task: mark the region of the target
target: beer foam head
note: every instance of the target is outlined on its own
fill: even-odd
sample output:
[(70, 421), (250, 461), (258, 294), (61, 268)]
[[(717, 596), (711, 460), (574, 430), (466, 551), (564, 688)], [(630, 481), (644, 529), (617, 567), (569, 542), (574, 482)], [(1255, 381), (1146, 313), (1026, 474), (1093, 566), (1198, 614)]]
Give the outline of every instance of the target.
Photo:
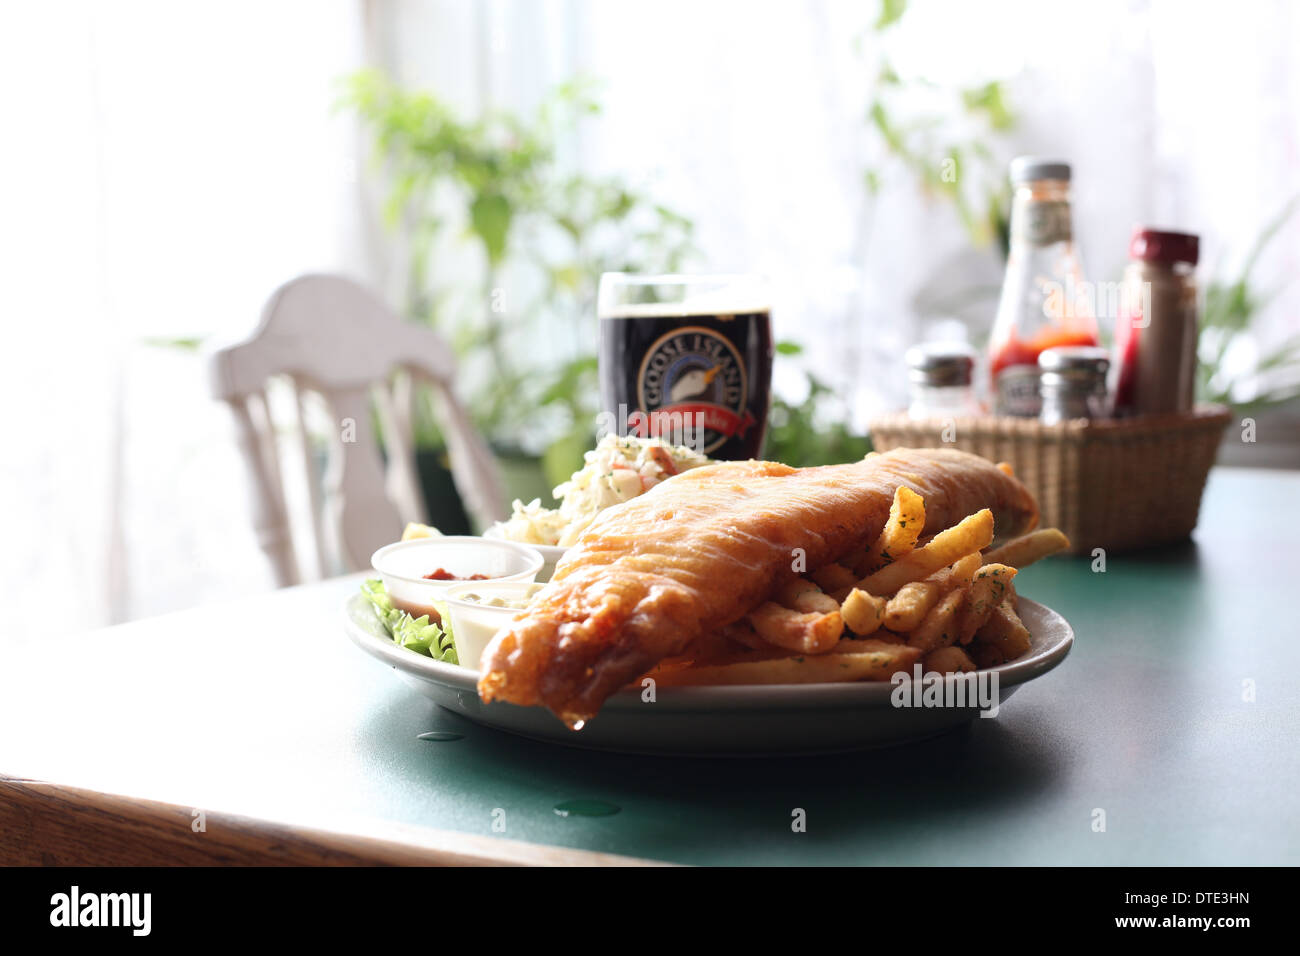
[(699, 276), (667, 275), (663, 276), (618, 276), (621, 287), (663, 287), (680, 292), (680, 298), (651, 302), (624, 302), (610, 301), (615, 297), (606, 295), (603, 280), (598, 313), (601, 318), (672, 317), (749, 314), (770, 311), (770, 295), (761, 280), (752, 276)]

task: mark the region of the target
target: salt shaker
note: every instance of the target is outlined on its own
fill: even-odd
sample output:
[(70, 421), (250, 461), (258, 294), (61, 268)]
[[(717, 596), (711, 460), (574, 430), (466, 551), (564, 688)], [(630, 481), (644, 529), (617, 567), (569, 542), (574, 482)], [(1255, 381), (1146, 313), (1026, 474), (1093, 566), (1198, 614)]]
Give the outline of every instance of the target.
[(1045, 349), (1039, 356), (1041, 408), (1040, 421), (1045, 424), (1054, 424), (1073, 419), (1093, 419), (1107, 417), (1107, 374), (1110, 363), (1107, 350), (1096, 347), (1073, 346)]
[(973, 386), (974, 352), (967, 344), (959, 343), (927, 343), (909, 348), (905, 356), (909, 371), (910, 404), (908, 410), (909, 417), (920, 420), (977, 416), (983, 414), (983, 409), (976, 398)]

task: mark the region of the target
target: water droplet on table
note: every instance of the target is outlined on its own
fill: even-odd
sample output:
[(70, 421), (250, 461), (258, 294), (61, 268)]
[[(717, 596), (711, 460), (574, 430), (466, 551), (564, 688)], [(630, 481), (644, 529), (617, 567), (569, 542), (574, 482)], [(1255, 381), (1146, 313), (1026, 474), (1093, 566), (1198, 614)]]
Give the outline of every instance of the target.
[(579, 799), (561, 802), (554, 806), (555, 813), (561, 817), (576, 816), (599, 817), (617, 814), (622, 809), (617, 805), (600, 800)]
[(443, 742), (462, 740), (464, 735), (452, 732), (436, 731), (422, 733), (417, 735), (417, 739), (426, 741)]

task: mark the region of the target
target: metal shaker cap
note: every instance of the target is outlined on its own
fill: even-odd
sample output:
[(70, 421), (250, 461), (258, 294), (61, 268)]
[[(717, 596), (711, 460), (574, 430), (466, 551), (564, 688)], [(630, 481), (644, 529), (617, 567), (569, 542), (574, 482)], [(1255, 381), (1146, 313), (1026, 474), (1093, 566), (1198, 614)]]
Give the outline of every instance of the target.
[(1110, 358), (1106, 349), (1083, 346), (1063, 346), (1047, 349), (1040, 353), (1038, 360), (1041, 376), (1041, 384), (1046, 388), (1058, 388), (1085, 393), (1105, 392), (1107, 374), (1110, 364)]
[(1071, 166), (1064, 161), (1034, 156), (1021, 156), (1012, 160), (1010, 167), (1010, 178), (1013, 185), (1040, 180), (1055, 180), (1069, 182), (1071, 178)]
[(1046, 349), (1039, 354), (1038, 363), (1041, 371), (1095, 371), (1105, 374), (1109, 367), (1109, 353), (1103, 348), (1087, 346), (1060, 346)]
[(909, 381), (914, 384), (936, 387), (957, 387), (971, 385), (974, 365), (973, 350), (963, 342), (949, 343), (925, 343), (909, 348), (905, 354), (905, 360), (909, 368)]

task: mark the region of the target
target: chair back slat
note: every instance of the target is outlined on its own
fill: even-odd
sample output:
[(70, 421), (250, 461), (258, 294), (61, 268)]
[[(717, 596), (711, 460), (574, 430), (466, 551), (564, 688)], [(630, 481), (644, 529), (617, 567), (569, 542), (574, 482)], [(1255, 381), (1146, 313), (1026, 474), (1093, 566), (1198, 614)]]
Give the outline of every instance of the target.
[(383, 433), (390, 438), (385, 444), (388, 454), (385, 487), (403, 523), (423, 521), (426, 510), (417, 476), (412, 446), (413, 440), (407, 422), (399, 413), (399, 407), (389, 382), (380, 382), (373, 390), (376, 411)]
[(362, 387), (329, 390), (323, 394), (339, 427), (331, 437), (331, 452), (324, 479), (325, 511), (338, 535), (337, 546), (346, 569), (369, 568), (372, 552), (401, 536), (402, 523), (397, 510), (385, 494), (384, 473), (370, 417), (370, 388)]
[(489, 450), (477, 434), (460, 404), (455, 399), (446, 383), (434, 379), (431, 384), (437, 398), (438, 420), (447, 440), (453, 480), (465, 501), (467, 511), (485, 524), (501, 520), (505, 517), (503, 490)]
[[(250, 464), (251, 490), (250, 494), (254, 529), (259, 545), (269, 558), (277, 585), (282, 587), (299, 583), (300, 579), (294, 553), (291, 532), (281, 486), (274, 479), (274, 466), (267, 458), (263, 430), (255, 420), (250, 406), (257, 407), (257, 395), (250, 395), (230, 403), (236, 425), (236, 439), (245, 458)], [(264, 404), (259, 411), (259, 418), (265, 410)]]
[(311, 443), (307, 404), (308, 390), (299, 381), (294, 380), (294, 405), (303, 473), (307, 487), (314, 552), (319, 577), (328, 577), (335, 571), (327, 547), (329, 536), (325, 530), (323, 497), (321, 490), (321, 477), (317, 472), (315, 456)]
[(283, 472), (280, 465), (279, 442), (269, 392), (265, 387), (250, 393), (248, 402), (259, 440), (263, 462), (268, 475), (270, 487), (274, 489), (277, 495), (279, 508), (287, 517), (288, 513), (287, 493), (283, 481)]

